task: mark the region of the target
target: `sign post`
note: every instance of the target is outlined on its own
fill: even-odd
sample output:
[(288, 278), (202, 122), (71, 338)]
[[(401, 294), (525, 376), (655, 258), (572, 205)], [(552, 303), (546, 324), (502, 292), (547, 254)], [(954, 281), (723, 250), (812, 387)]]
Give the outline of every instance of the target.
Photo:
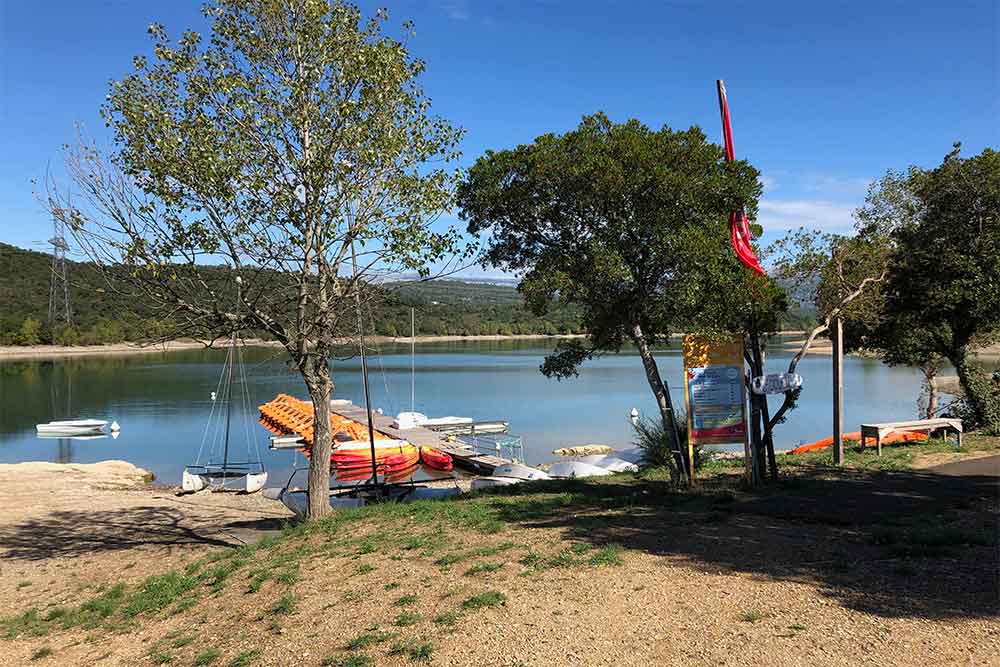
[(694, 448), (696, 444), (713, 444), (743, 443), (748, 474), (751, 470), (751, 459), (747, 437), (743, 338), (739, 336), (725, 339), (713, 339), (689, 334), (684, 337), (682, 346), (685, 378), (685, 399), (688, 429), (688, 456), (691, 479), (694, 479)]
[(833, 456), (834, 464), (838, 466), (842, 465), (843, 459), (843, 328), (841, 319), (837, 317), (833, 323), (833, 403)]

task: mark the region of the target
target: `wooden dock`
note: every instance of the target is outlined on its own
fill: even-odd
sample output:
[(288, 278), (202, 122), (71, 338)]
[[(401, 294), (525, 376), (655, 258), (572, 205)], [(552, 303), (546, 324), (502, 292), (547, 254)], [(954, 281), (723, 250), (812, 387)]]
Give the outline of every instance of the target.
[[(436, 448), (452, 456), (457, 467), (483, 475), (491, 475), (496, 467), (510, 462), (496, 456), (478, 453), (470, 447), (446, 438), (444, 434), (422, 427), (417, 427), (403, 430), (392, 427), (394, 419), (374, 412), (373, 417), (375, 430), (397, 439), (407, 441), (418, 446), (428, 446)], [(368, 426), (367, 411), (361, 406), (337, 404), (331, 407), (331, 411), (343, 417)]]

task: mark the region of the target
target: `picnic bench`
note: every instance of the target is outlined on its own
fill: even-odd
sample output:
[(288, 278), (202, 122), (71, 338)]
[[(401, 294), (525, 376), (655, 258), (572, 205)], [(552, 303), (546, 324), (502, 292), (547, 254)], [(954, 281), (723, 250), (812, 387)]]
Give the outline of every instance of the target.
[(860, 434), (860, 446), (863, 451), (868, 438), (874, 438), (877, 450), (877, 455), (881, 457), (881, 446), (882, 438), (893, 431), (931, 431), (943, 428), (954, 430), (957, 434), (957, 447), (961, 447), (963, 428), (961, 419), (945, 418), (929, 419), (895, 422), (868, 424), (862, 424)]

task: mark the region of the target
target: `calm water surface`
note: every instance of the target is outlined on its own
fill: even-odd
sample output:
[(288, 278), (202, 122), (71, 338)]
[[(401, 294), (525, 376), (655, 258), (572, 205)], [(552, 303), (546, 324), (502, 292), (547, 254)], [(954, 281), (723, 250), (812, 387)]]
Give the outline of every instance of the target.
[[(221, 351), (189, 351), (122, 356), (0, 363), (0, 462), (42, 461), (77, 462), (123, 459), (154, 472), (162, 483), (178, 483), (182, 467), (196, 460), (212, 407), (210, 393), (217, 388), (225, 353)], [(551, 460), (552, 448), (596, 442), (627, 447), (633, 435), (626, 415), (634, 406), (647, 416), (656, 409), (636, 354), (621, 353), (587, 363), (578, 378), (559, 382), (543, 377), (537, 368), (552, 345), (546, 341), (429, 343), (416, 346), (416, 410), (432, 416), (467, 416), (479, 420), (506, 419), (512, 432), (523, 437), (526, 457), (531, 464)], [(920, 374), (913, 368), (890, 368), (876, 361), (850, 357), (845, 360), (845, 430), (856, 430), (862, 421), (889, 421), (914, 417)], [(785, 448), (831, 435), (831, 361), (829, 356), (810, 356), (798, 366), (805, 383), (799, 406), (776, 432), (778, 447)], [(408, 346), (384, 346), (369, 364), (373, 404), (391, 415), (410, 408), (410, 355)], [(252, 407), (282, 392), (306, 398), (303, 383), (276, 349), (251, 347), (244, 358)], [(259, 450), (275, 484), (283, 482), (293, 464), (293, 453), (267, 451), (268, 435), (256, 422), (256, 409), (234, 411), (232, 455), (245, 457), (248, 445)], [(120, 437), (95, 440), (39, 439), (35, 434), (36, 423), (75, 417), (116, 419), (122, 426)], [(335, 361), (336, 396), (363, 404), (359, 360)], [(676, 401), (683, 406), (681, 361), (677, 350), (663, 350), (658, 355), (662, 375), (669, 380)], [(787, 367), (789, 354), (772, 353), (768, 369), (776, 373)]]

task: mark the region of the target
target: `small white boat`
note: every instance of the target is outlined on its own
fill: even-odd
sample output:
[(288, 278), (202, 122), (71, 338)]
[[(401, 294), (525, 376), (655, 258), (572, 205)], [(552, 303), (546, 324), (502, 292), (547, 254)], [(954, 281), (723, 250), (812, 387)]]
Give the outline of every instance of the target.
[(429, 418), (424, 413), (406, 411), (398, 414), (392, 424), (393, 428), (404, 430), (420, 427), (439, 427), (471, 425), (473, 422), (472, 418), (464, 417), (449, 416), (436, 418)]
[(497, 487), (509, 486), (519, 484), (527, 480), (513, 477), (492, 476), (476, 477), (471, 482), (471, 488), (473, 491)]
[(567, 462), (560, 462), (552, 465), (548, 472), (551, 477), (558, 478), (579, 478), (595, 476), (601, 476), (613, 474), (611, 470), (587, 463), (576, 461), (569, 461)]
[(72, 420), (54, 421), (44, 424), (35, 425), (38, 435), (82, 435), (93, 434), (103, 432), (108, 423), (106, 420), (88, 419), (83, 419), (79, 420)]
[(639, 468), (635, 463), (610, 455), (591, 455), (578, 459), (579, 462), (589, 464), (615, 472), (638, 472)]
[(499, 466), (494, 469), (492, 476), (497, 477), (507, 477), (525, 480), (546, 480), (551, 479), (550, 475), (541, 470), (517, 463), (508, 463)]

